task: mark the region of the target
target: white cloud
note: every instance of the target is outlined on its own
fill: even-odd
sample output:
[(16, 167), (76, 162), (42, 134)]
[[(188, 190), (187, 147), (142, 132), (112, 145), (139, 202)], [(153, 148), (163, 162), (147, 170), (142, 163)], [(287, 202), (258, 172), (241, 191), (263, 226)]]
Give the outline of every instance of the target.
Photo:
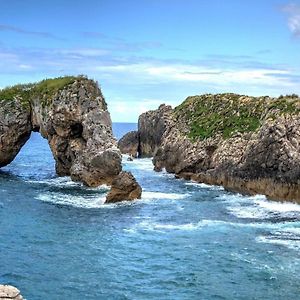
[(290, 30), (295, 37), (300, 37), (300, 5), (293, 3), (287, 4), (289, 5), (284, 6), (283, 11), (287, 13), (288, 15), (288, 25)]

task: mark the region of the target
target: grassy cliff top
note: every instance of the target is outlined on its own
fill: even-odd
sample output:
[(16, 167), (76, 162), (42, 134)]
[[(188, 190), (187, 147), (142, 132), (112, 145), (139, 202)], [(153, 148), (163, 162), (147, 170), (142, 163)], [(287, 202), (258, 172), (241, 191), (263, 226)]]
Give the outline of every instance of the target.
[(56, 92), (62, 89), (68, 85), (73, 83), (77, 80), (88, 79), (83, 76), (65, 76), (63, 77), (59, 77), (50, 79), (46, 79), (36, 83), (20, 84), (9, 87), (3, 88), (5, 89), (0, 90), (0, 101), (10, 101), (15, 99), (19, 99), (22, 104), (26, 107), (29, 106), (30, 101), (33, 97), (37, 97), (42, 96), (47, 98), (51, 98)]
[(226, 139), (232, 136), (236, 133), (243, 133), (256, 131), (261, 125), (264, 119), (275, 119), (279, 116), (285, 114), (300, 114), (300, 100), (299, 96), (295, 95), (280, 96), (279, 98), (261, 97), (252, 97), (229, 93), (225, 94), (218, 94), (214, 95), (210, 94), (189, 97), (180, 105), (175, 108), (174, 115), (177, 120), (184, 124), (185, 130), (190, 138), (194, 141), (198, 139), (202, 140), (220, 134)]

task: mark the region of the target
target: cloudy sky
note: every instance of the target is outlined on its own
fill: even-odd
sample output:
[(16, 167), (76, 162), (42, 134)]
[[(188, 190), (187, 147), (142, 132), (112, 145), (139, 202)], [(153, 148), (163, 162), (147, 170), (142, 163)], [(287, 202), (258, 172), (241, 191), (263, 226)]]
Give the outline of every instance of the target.
[(0, 0), (0, 87), (20, 83), (31, 82), (54, 76), (85, 74), (100, 83), (114, 121), (136, 121), (139, 114), (147, 110), (156, 108), (162, 103), (177, 105), (190, 95), (206, 93), (233, 92), (252, 95), (277, 95), (289, 93), (300, 93), (300, 0), (294, 2), (279, 0), (99, 0), (53, 0), (49, 1), (25, 0)]

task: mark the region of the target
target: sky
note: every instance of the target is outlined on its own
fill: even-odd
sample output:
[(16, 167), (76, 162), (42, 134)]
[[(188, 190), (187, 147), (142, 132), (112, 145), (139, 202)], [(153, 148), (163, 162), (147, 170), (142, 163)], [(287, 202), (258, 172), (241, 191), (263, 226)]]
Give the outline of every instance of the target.
[(162, 102), (176, 107), (187, 97), (196, 94), (231, 92), (256, 96), (263, 95), (278, 96), (282, 94), (300, 93), (300, 1), (266, 0), (92, 0), (53, 0), (49, 1), (25, 0), (0, 0), (0, 88), (19, 83), (35, 82), (47, 78), (69, 75), (85, 74), (90, 78), (98, 81), (108, 104), (108, 108), (114, 122), (136, 122), (140, 114), (150, 109), (156, 109)]

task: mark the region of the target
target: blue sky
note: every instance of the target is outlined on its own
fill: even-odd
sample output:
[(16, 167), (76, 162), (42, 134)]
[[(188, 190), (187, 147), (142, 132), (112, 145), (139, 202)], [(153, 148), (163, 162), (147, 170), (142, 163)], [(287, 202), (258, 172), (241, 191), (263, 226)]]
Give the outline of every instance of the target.
[(85, 74), (99, 82), (106, 98), (113, 121), (136, 121), (139, 114), (147, 110), (157, 108), (162, 102), (175, 106), (182, 102), (187, 96), (206, 93), (233, 92), (252, 95), (270, 95), (275, 96), (288, 93), (300, 93), (300, 1), (266, 0), (221, 0), (97, 0), (73, 1), (0, 0), (0, 87), (20, 83), (31, 82), (54, 76)]

